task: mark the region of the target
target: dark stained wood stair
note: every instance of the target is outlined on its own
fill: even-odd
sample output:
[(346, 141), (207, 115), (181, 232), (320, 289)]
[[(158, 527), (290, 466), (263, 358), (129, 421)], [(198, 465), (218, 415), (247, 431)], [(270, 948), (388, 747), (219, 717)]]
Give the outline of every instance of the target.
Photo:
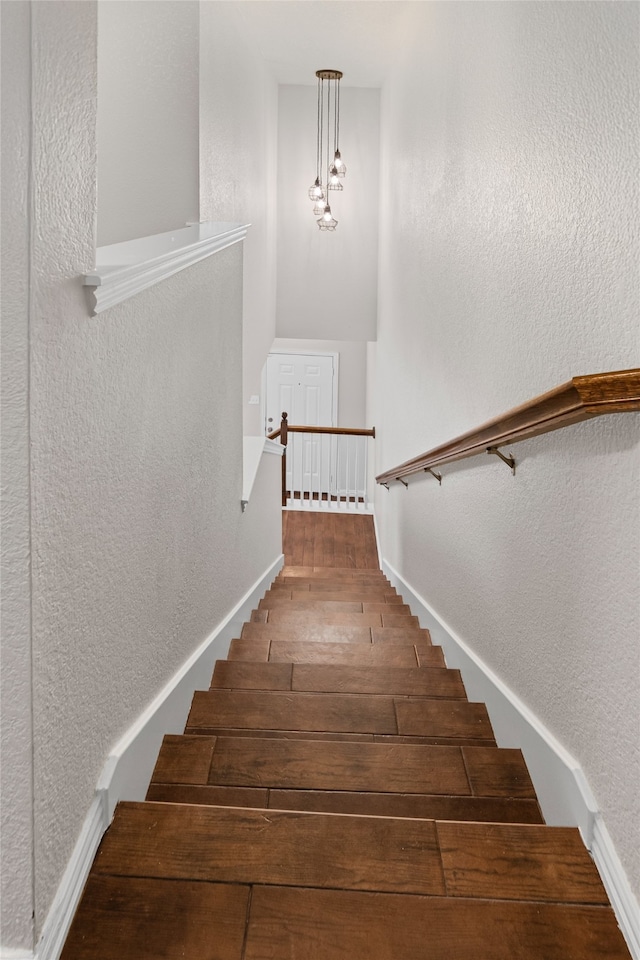
[(621, 960), (630, 957), (595, 866), (576, 829), (545, 826), (521, 751), (498, 747), (485, 706), (468, 700), (459, 671), (446, 668), (443, 654), (378, 569), (368, 517), (336, 518), (324, 522), (288, 515), (291, 551), (284, 550), (287, 563), (230, 649), (228, 660), (217, 662), (209, 691), (196, 691), (184, 734), (164, 737), (145, 803), (121, 802), (97, 854), (61, 960), (301, 960)]

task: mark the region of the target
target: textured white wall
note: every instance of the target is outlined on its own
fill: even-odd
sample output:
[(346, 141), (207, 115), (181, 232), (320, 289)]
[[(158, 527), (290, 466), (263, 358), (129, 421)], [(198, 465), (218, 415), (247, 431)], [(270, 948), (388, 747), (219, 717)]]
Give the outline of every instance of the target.
[[(278, 136), (278, 220), (277, 337), (336, 339), (363, 341), (375, 339), (377, 292), (378, 217), (376, 206), (379, 168), (379, 90), (349, 87), (347, 76), (341, 85), (340, 148), (347, 170), (343, 191), (331, 198), (332, 211), (339, 224), (334, 233), (321, 233), (315, 223), (308, 191), (316, 176), (316, 86), (280, 86)], [(314, 71), (311, 67), (309, 80), (314, 80)]]
[(245, 246), (243, 337), (243, 414), (245, 435), (262, 434), (259, 405), (248, 405), (249, 396), (261, 393), (261, 372), (275, 332), (276, 239), (275, 231), (276, 189), (277, 84), (264, 65), (262, 57), (245, 42), (242, 4), (207, 0), (201, 7), (200, 76), (200, 219), (251, 223)]
[(33, 888), (31, 678), (28, 395), (29, 253), (28, 201), (29, 191), (30, 54), (30, 7), (26, 4), (2, 4), (2, 225), (5, 241), (2, 245), (2, 416), (1, 420), (2, 466), (2, 566), (0, 675), (2, 714), (0, 745), (3, 773), (0, 783), (0, 945), (30, 949), (33, 939)]
[[(576, 375), (638, 365), (638, 4), (455, 3), (409, 5), (402, 67), (383, 91), (383, 130), (380, 310), (376, 397), (378, 470), (388, 468)], [(527, 704), (583, 766), (634, 889), (640, 891), (639, 728), (639, 487), (638, 414), (578, 425), (513, 447), (519, 465), (516, 478), (494, 458), (478, 458), (445, 468), (441, 489), (429, 476), (376, 495), (383, 554)]]
[(100, 0), (98, 7), (98, 240), (99, 246), (171, 230), (198, 219), (199, 3), (194, 0), (165, 0), (156, 3), (145, 0)]
[[(238, 244), (91, 319), (79, 276), (93, 267), (96, 213), (97, 11), (94, 2), (15, 5), (14, 25), (26, 34), (25, 9), (32, 17), (31, 52), (26, 37), (17, 54), (28, 68), (31, 53), (31, 121), (26, 90), (18, 82), (10, 108), (13, 147), (23, 151), (9, 167), (10, 181), (18, 192), (9, 206), (17, 241), (10, 265), (13, 346), (5, 360), (12, 394), (18, 504), (3, 545), (9, 559), (19, 558), (13, 635), (6, 638), (8, 659), (26, 695), (20, 722), (28, 715), (28, 625), (24, 621), (25, 547), (32, 538), (33, 736), (15, 726), (15, 787), (7, 792), (6, 822), (24, 841), (23, 856), (3, 861), (3, 881), (16, 886), (8, 904), (20, 904), (3, 945), (30, 950), (30, 821), (33, 816), (36, 935), (40, 930), (89, 807), (106, 754), (177, 670), (282, 551), (277, 466), (262, 472), (273, 498), (262, 492), (242, 515), (242, 247)], [(31, 129), (32, 245), (27, 258), (23, 163)], [(30, 272), (29, 380), (25, 370), (25, 291)], [(30, 434), (30, 528), (25, 509), (27, 408)], [(34, 804), (30, 807), (27, 787), (33, 774)]]
[(323, 353), (339, 353), (338, 370), (338, 400), (337, 425), (344, 427), (364, 427), (372, 425), (365, 420), (367, 363), (367, 343), (327, 340), (294, 340), (275, 338), (270, 352)]

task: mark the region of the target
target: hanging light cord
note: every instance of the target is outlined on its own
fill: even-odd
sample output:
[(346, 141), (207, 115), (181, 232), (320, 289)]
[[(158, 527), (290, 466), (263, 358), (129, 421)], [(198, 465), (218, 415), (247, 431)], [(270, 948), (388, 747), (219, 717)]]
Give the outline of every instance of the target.
[(321, 78), (318, 78), (318, 90), (317, 113), (317, 161), (316, 165), (317, 171), (317, 179), (320, 183), (320, 177), (322, 161), (321, 157), (322, 149), (322, 97), (321, 86), (323, 82)]
[(339, 123), (340, 101), (340, 81), (338, 78), (335, 82), (335, 98), (334, 121), (334, 155), (339, 149)]
[[(331, 81), (329, 78), (327, 96), (327, 186), (329, 182), (329, 168), (331, 163), (330, 158), (330, 126), (329, 128), (330, 120), (330, 109), (331, 87)], [(328, 202), (328, 194), (327, 196), (327, 204)], [(335, 124), (335, 117), (334, 122)]]

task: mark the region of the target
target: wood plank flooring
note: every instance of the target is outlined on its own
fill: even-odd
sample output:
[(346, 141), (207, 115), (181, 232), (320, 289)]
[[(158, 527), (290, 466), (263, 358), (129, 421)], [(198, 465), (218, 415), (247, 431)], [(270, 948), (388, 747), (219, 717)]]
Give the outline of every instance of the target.
[(379, 563), (372, 516), (365, 515), (320, 513), (285, 510), (283, 514), (283, 545), (286, 567), (302, 568), (296, 576), (313, 575), (315, 567), (326, 568), (342, 568), (348, 571), (379, 571)]
[(460, 672), (447, 668), (442, 653), (380, 572), (371, 517), (284, 512), (286, 566), (214, 670), (209, 690), (195, 692), (184, 734), (164, 737), (145, 803), (121, 802), (97, 854), (61, 960), (291, 960), (603, 960), (630, 960), (596, 868), (576, 829), (545, 826), (521, 750), (497, 746), (485, 705), (468, 701)]

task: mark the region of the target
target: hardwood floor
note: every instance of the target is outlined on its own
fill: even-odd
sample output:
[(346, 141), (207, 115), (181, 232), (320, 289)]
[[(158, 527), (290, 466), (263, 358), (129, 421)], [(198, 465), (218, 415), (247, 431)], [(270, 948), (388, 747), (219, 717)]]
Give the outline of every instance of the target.
[(286, 567), (309, 567), (312, 574), (314, 567), (331, 568), (344, 568), (348, 570), (380, 570), (372, 515), (323, 513), (319, 512), (283, 510), (283, 547)]
[(165, 736), (144, 803), (121, 802), (98, 851), (61, 960), (534, 960), (626, 960), (630, 958), (596, 868), (576, 829), (546, 827), (521, 750), (497, 746), (485, 704), (469, 702), (460, 673), (446, 667), (443, 655), (379, 570), (371, 517), (285, 512), (284, 552), (287, 564), (230, 648), (228, 660), (216, 663), (209, 690), (195, 692), (184, 734)]

